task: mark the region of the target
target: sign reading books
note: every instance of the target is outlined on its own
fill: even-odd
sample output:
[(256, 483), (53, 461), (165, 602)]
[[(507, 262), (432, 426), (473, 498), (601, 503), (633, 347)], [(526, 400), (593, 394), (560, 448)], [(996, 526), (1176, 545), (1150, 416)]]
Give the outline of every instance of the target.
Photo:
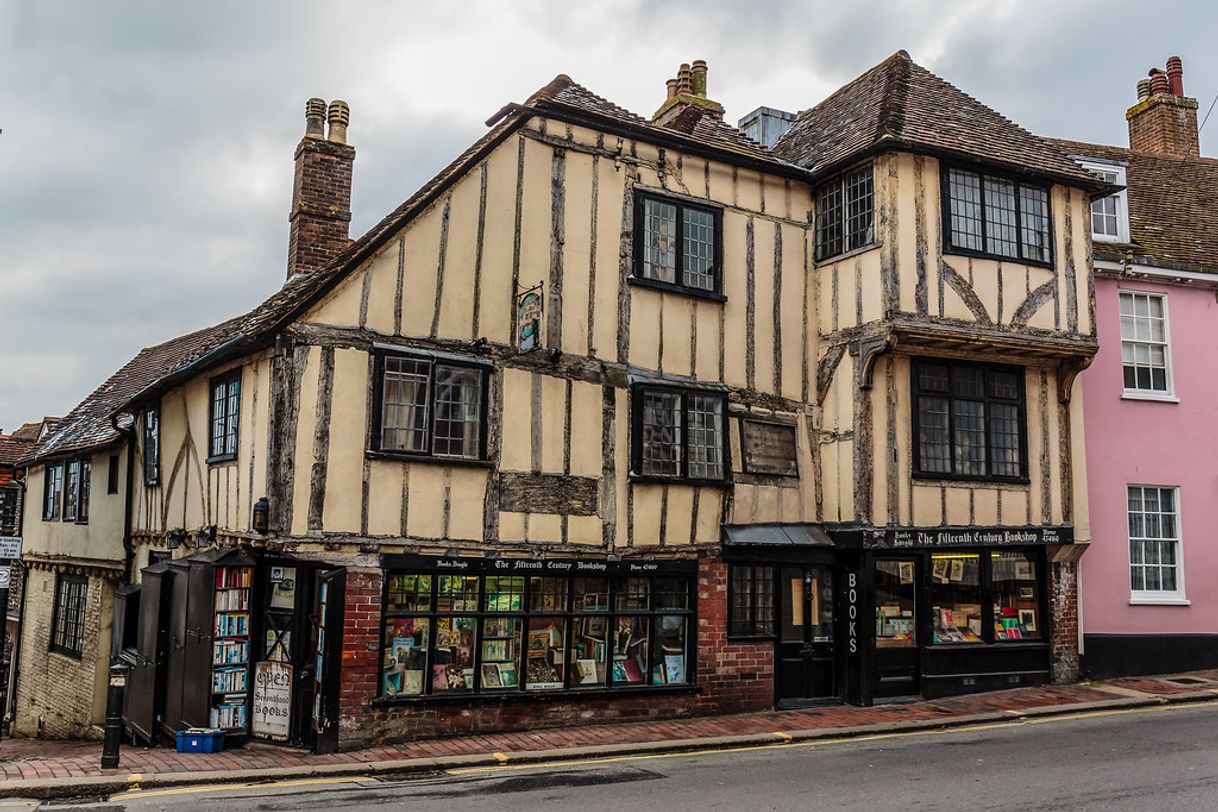
[(289, 664), (277, 662), (258, 662), (255, 667), (255, 681), (253, 697), (253, 712), (252, 731), (255, 735), (279, 741), (288, 740), (290, 728), (293, 675), (293, 667)]

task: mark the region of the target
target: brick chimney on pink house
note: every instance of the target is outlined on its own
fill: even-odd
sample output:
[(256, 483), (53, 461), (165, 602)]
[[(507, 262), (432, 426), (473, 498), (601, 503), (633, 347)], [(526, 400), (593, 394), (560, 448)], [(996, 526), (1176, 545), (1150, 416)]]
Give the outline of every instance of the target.
[(1179, 56), (1168, 58), (1166, 69), (1152, 68), (1146, 78), (1137, 83), (1138, 102), (1125, 112), (1128, 123), (1130, 148), (1135, 151), (1179, 158), (1200, 158), (1198, 131), (1198, 100), (1184, 96), (1182, 63)]
[(355, 150), (346, 143), (350, 112), (346, 101), (334, 100), (327, 107), (323, 99), (313, 98), (306, 103), (306, 133), (296, 149), (287, 273), (288, 278), (320, 270), (350, 243), (349, 233), (352, 173)]

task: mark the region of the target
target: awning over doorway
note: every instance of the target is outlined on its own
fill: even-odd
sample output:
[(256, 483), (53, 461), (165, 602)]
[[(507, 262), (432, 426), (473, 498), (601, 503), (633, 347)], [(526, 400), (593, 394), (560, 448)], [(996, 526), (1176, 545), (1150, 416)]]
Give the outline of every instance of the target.
[(825, 528), (817, 524), (794, 523), (792, 524), (767, 524), (729, 525), (724, 527), (724, 544), (729, 547), (752, 546), (763, 546), (771, 548), (834, 548), (834, 543)]

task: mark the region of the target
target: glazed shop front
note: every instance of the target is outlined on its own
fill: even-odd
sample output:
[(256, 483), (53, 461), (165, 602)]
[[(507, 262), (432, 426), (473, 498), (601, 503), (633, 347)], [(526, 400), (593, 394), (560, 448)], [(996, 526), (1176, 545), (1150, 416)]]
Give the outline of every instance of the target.
[(840, 701), (866, 705), (883, 698), (914, 696), (932, 697), (1049, 682), (1052, 614), (1047, 571), (1062, 547), (1072, 543), (1072, 528), (944, 528), (881, 530), (782, 525), (727, 528), (724, 550), (729, 566), (729, 638), (773, 641), (775, 704), (781, 706)]

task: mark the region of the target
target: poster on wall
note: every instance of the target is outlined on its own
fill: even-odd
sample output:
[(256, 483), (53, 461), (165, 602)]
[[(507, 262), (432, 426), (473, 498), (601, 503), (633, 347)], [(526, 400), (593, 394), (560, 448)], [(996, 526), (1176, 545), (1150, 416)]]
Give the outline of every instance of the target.
[(290, 729), (293, 676), (293, 668), (290, 664), (275, 662), (260, 662), (255, 665), (255, 682), (253, 698), (253, 712), (252, 733), (257, 736), (283, 742), (289, 738)]

